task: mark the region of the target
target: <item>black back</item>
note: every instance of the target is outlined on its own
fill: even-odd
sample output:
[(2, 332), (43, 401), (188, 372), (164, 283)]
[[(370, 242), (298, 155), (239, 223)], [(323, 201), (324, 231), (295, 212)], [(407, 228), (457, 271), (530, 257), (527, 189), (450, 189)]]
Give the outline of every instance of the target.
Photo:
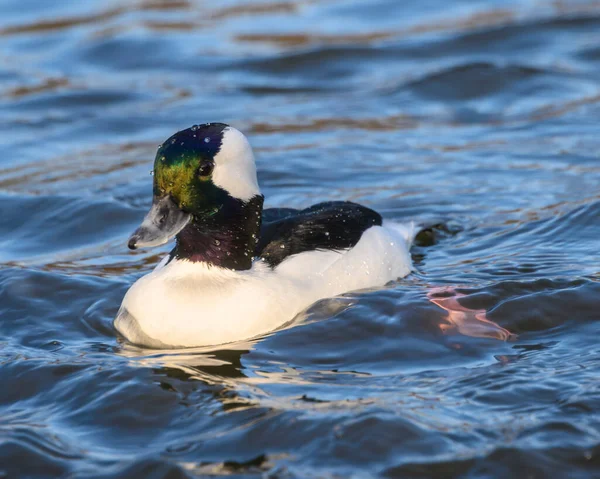
[(264, 260), (272, 267), (276, 266), (289, 256), (307, 251), (322, 250), (342, 250), (350, 248), (357, 244), (365, 230), (373, 226), (382, 224), (382, 218), (378, 213), (368, 208), (352, 202), (335, 201), (331, 202), (320, 203), (303, 210), (296, 210), (288, 208), (280, 209), (267, 209), (263, 211), (263, 221), (260, 238), (256, 248), (256, 255)]

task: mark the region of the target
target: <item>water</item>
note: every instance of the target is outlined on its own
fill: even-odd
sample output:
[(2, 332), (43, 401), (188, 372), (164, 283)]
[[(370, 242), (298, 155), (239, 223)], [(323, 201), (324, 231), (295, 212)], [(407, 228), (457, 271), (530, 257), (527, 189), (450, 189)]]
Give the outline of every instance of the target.
[[(5, 477), (179, 477), (213, 475), (295, 478), (328, 477), (589, 477), (600, 470), (599, 234), (600, 3), (595, 1), (289, 1), (194, 2), (186, 0), (68, 1), (3, 0), (0, 28), (0, 318), (0, 469)], [(303, 207), (322, 200), (349, 199), (368, 204), (394, 219), (444, 219), (450, 232), (439, 232), (436, 244), (413, 249), (416, 273), (379, 291), (352, 294), (317, 304), (293, 326), (254, 343), (238, 344), (225, 350), (150, 351), (119, 342), (110, 324), (130, 283), (153, 267), (165, 250), (128, 252), (125, 242), (150, 204), (152, 160), (158, 144), (176, 131), (204, 121), (227, 121), (247, 133), (255, 147), (267, 206)], [(439, 287), (451, 287), (465, 295), (460, 301), (519, 336), (508, 342), (441, 331), (448, 313), (427, 299)]]

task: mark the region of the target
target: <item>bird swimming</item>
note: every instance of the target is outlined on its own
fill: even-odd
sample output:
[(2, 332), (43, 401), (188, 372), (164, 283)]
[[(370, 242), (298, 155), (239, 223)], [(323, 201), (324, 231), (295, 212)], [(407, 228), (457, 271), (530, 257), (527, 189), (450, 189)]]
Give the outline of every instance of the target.
[(253, 151), (246, 137), (237, 129), (222, 123), (205, 123), (177, 132), (159, 147), (154, 163), (152, 206), (142, 223), (129, 239), (128, 245), (131, 249), (160, 246), (175, 238), (175, 247), (152, 271), (136, 281), (127, 292), (114, 322), (115, 329), (131, 343), (150, 348), (168, 348), (218, 345), (257, 337), (281, 327), (318, 300), (355, 290), (382, 286), (412, 272), (412, 263), (409, 251), (417, 231), (415, 224), (402, 224), (382, 219), (380, 214), (369, 208), (352, 202), (338, 201), (320, 203), (305, 209), (277, 208), (263, 209), (263, 196), (259, 188)]

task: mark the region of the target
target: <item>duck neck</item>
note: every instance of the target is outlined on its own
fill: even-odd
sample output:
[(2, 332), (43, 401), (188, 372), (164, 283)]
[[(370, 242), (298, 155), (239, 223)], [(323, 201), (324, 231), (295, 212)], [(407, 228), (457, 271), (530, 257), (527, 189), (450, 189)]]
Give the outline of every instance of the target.
[(171, 258), (183, 259), (194, 262), (201, 262), (214, 266), (235, 270), (247, 270), (251, 268), (260, 231), (262, 218), (263, 196), (258, 195), (246, 202), (232, 198), (215, 214), (209, 217), (194, 218), (177, 236), (176, 246), (171, 253)]

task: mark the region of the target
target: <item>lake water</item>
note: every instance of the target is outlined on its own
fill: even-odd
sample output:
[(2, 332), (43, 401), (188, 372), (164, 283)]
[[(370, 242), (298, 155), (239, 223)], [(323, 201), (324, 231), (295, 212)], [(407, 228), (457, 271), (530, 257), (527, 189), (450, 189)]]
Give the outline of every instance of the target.
[[(189, 0), (87, 1), (3, 0), (0, 10), (0, 380), (0, 477), (171, 478), (213, 475), (290, 478), (589, 477), (600, 472), (600, 267), (598, 257), (600, 229), (600, 1), (287, 0), (202, 2)], [(157, 145), (178, 130), (207, 121), (225, 121), (247, 133), (255, 149), (267, 206), (303, 207), (322, 200), (349, 199), (367, 204), (393, 219), (443, 220), (434, 243), (412, 249), (417, 272), (381, 290), (350, 294), (317, 304), (291, 326), (254, 342), (218, 350), (156, 351), (140, 349), (120, 341), (110, 324), (130, 283), (153, 268), (167, 249), (129, 252), (125, 244), (150, 204), (152, 164)], [(429, 300), (441, 288), (459, 292), (464, 308), (487, 311), (487, 317), (517, 336), (510, 341), (474, 337), (444, 328), (449, 313)]]

